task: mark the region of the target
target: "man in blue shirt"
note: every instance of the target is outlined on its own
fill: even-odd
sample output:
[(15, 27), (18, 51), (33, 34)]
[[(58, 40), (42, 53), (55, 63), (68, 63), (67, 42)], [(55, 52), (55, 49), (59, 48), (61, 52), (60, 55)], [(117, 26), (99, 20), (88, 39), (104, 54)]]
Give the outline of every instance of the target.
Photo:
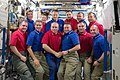
[(71, 26), (70, 23), (65, 23), (64, 26), (64, 35), (62, 41), (62, 50), (61, 54), (63, 55), (63, 58), (60, 64), (58, 74), (57, 72), (58, 80), (74, 80), (75, 78), (75, 74), (77, 66), (79, 61), (79, 57), (77, 51), (78, 50), (80, 49), (80, 45), (79, 38), (77, 34), (78, 33), (76, 33), (73, 31)]
[(26, 15), (27, 18), (26, 19), (28, 22), (28, 29), (27, 30), (28, 34), (35, 29), (34, 26), (34, 21), (32, 20), (33, 16), (33, 11), (31, 10), (27, 10)]
[(77, 16), (78, 24), (80, 22), (84, 22), (86, 27), (86, 31), (88, 32), (88, 27), (87, 23), (84, 18), (84, 13), (83, 12), (79, 12), (78, 14), (77, 12)]
[(51, 23), (56, 22), (59, 24), (59, 32), (62, 32), (63, 31), (64, 21), (62, 19), (58, 19), (58, 14), (59, 16), (58, 10), (53, 10), (52, 13), (52, 21), (51, 19), (48, 23), (47, 21), (46, 28), (46, 32), (50, 30), (51, 24)]
[(42, 21), (38, 20), (36, 20), (35, 25), (35, 30), (31, 32), (28, 36), (27, 43), (26, 42), (27, 46), (27, 49), (30, 55), (30, 59), (29, 57), (30, 61), (30, 62), (35, 70), (35, 80), (43, 80), (43, 78), (44, 72), (45, 72), (43, 67), (42, 66), (43, 61), (42, 63), (43, 59), (42, 61), (43, 57), (45, 60), (44, 55), (42, 52), (42, 46), (41, 41), (44, 33), (42, 32), (41, 31), (42, 25)]
[[(99, 32), (99, 30), (97, 26), (96, 25), (92, 25), (90, 29), (90, 33), (92, 34), (93, 38), (93, 56), (92, 54), (93, 60), (93, 70), (91, 76), (91, 80), (97, 80), (102, 76), (104, 67), (103, 67), (104, 53), (105, 50), (104, 45), (105, 47), (104, 40), (104, 36), (102, 36)], [(91, 63), (92, 61), (92, 59), (90, 59), (89, 58), (88, 63)]]

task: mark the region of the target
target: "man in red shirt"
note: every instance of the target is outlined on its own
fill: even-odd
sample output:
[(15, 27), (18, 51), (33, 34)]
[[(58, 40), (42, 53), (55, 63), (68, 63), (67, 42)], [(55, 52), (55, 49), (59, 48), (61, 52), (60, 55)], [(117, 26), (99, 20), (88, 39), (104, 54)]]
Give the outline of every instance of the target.
[(78, 28), (78, 32), (80, 43), (81, 48), (78, 52), (80, 61), (79, 62), (78, 67), (77, 65), (76, 75), (76, 79), (74, 80), (82, 80), (81, 75), (82, 71), (82, 67), (84, 67), (84, 78), (85, 80), (89, 80), (90, 78), (90, 64), (87, 63), (89, 57), (90, 57), (92, 49), (92, 35), (87, 32), (86, 32), (85, 28), (86, 30), (86, 24), (83, 22), (79, 22), (77, 26)]
[(26, 59), (27, 61), (26, 54), (27, 54), (26, 51), (27, 50), (26, 45), (27, 34), (26, 31), (28, 27), (28, 24), (26, 20), (23, 20), (19, 25), (19, 26), (18, 30), (12, 33), (11, 37), (10, 46), (11, 50), (13, 53), (13, 65), (16, 70), (20, 76), (21, 78), (21, 80), (34, 80), (29, 70), (29, 69), (26, 64)]
[(90, 34), (90, 29), (92, 25), (96, 25), (99, 29), (99, 33), (104, 36), (104, 30), (103, 25), (99, 23), (95, 20), (97, 20), (96, 14), (92, 12), (91, 11), (88, 15), (88, 21), (90, 22), (89, 25), (88, 31)]
[(53, 22), (51, 25), (51, 30), (49, 30), (49, 31), (44, 34), (46, 35), (44, 35), (41, 43), (43, 44), (43, 48), (45, 49), (46, 53), (45, 52), (46, 60), (47, 62), (49, 67), (49, 71), (50, 79), (48, 80), (57, 80), (56, 76), (57, 78), (57, 72), (60, 64), (61, 58), (60, 58), (62, 55), (62, 53), (59, 53), (61, 44), (62, 36), (62, 34), (58, 32), (59, 28), (59, 24), (57, 22)]
[(78, 23), (76, 19), (74, 18), (73, 17), (72, 11), (70, 10), (69, 9), (66, 13), (67, 17), (65, 21), (63, 22), (69, 22), (71, 24), (73, 32), (74, 31), (78, 30), (77, 29), (77, 23)]

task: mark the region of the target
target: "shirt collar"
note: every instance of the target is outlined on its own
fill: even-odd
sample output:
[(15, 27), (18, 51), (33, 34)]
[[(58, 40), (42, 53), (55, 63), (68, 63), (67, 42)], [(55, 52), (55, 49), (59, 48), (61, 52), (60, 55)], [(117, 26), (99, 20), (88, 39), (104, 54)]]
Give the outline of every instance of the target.
[(27, 32), (23, 32), (19, 29), (18, 28), (18, 32), (23, 35)]
[(50, 33), (53, 35), (57, 35), (59, 33), (56, 34), (50, 30)]
[(80, 22), (84, 22), (84, 18), (83, 20), (78, 21)]
[(69, 21), (70, 21), (74, 19), (73, 17), (69, 19), (65, 19)]
[(78, 34), (79, 35), (85, 35), (88, 33), (85, 31), (81, 34), (80, 33), (79, 31)]
[(47, 23), (42, 23), (43, 26), (47, 25), (45, 24)]
[[(57, 22), (53, 19), (52, 17), (52, 22)], [(58, 18), (57, 23), (59, 20)]]
[(96, 38), (100, 37), (101, 34), (99, 32), (97, 35), (92, 38), (94, 39), (98, 39)]
[(90, 21), (90, 26), (91, 26), (97, 22), (95, 21), (91, 22)]
[(39, 34), (43, 32), (40, 31), (39, 33), (36, 29), (35, 31), (34, 29), (35, 33)]
[(67, 34), (66, 32), (65, 35), (68, 35), (72, 33), (73, 31), (74, 30), (70, 30)]
[(27, 18), (27, 21), (33, 23), (34, 21)]

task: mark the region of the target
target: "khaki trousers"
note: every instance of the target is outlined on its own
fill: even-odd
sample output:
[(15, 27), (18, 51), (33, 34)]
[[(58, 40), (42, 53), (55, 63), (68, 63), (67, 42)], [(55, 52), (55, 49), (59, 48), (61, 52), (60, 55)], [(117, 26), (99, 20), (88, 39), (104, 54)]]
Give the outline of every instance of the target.
[[(21, 79), (22, 80), (34, 80), (32, 76), (30, 71), (29, 70), (28, 66), (27, 66), (26, 62), (21, 61), (21, 60), (18, 56), (13, 53), (13, 65), (18, 74), (20, 75)], [(22, 55), (26, 57), (27, 53), (25, 52), (21, 52)]]
[(90, 71), (91, 67), (90, 69), (91, 66), (92, 65), (87, 63), (86, 53), (85, 53), (79, 56), (79, 60), (80, 58), (79, 63), (77, 67), (75, 78), (75, 80), (82, 80), (81, 74), (82, 70), (82, 66), (83, 68), (84, 73), (83, 71), (84, 74), (84, 80), (90, 80)]
[(91, 76), (91, 80), (99, 80), (99, 79), (103, 74), (104, 67), (103, 66), (103, 62), (102, 62), (97, 66), (93, 67), (93, 70)]
[(48, 80), (49, 75), (49, 71), (48, 68), (44, 54), (41, 52), (34, 52), (35, 56), (40, 62), (40, 66), (38, 67), (36, 67), (32, 59), (30, 58), (32, 57), (28, 58), (31, 59), (29, 60), (35, 71), (35, 80)]
[(77, 52), (72, 52), (64, 56), (63, 57), (62, 61), (60, 63), (59, 69), (57, 74), (58, 80), (74, 80), (75, 78), (76, 69), (79, 61), (79, 57)]

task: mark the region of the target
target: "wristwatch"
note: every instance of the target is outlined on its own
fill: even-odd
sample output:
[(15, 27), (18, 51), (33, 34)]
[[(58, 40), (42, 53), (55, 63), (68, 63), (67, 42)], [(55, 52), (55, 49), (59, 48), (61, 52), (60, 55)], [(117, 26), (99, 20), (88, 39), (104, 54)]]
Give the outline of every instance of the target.
[(97, 61), (98, 63), (102, 63), (98, 60)]
[(70, 53), (69, 49), (68, 52), (69, 53)]

